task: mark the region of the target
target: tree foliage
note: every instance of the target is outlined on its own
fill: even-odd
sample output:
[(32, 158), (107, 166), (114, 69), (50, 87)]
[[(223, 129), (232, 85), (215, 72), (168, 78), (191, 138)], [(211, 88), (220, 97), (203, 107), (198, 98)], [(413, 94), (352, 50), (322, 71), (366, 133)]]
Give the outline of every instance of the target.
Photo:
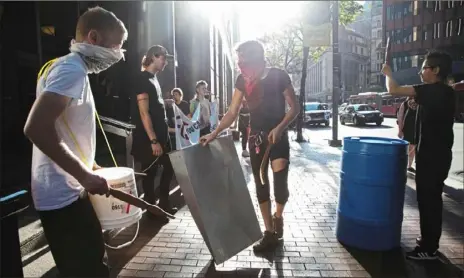
[[(302, 69), (303, 53), (303, 16), (298, 16), (277, 32), (267, 34), (260, 39), (265, 46), (268, 65), (284, 69), (290, 74), (300, 74)], [(342, 25), (346, 25), (354, 21), (357, 16), (362, 12), (363, 8), (360, 4), (352, 0), (346, 1), (338, 1), (334, 3), (339, 3), (339, 23)], [(317, 47), (315, 48), (310, 48), (309, 60), (317, 60), (325, 50), (325, 47)]]

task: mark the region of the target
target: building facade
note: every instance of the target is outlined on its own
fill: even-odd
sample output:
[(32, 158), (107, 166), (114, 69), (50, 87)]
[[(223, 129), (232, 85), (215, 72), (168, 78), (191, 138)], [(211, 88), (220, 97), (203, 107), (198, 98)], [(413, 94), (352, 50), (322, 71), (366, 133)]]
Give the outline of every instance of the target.
[(368, 41), (369, 62), (367, 66), (368, 77), (368, 81), (367, 81), (369, 89), (375, 88), (379, 89), (383, 86), (384, 80), (380, 71), (383, 62), (385, 49), (382, 44), (383, 36), (383, 20), (382, 9), (383, 3), (380, 1), (365, 1), (363, 8), (363, 13), (358, 16), (355, 21), (348, 26), (365, 37)]
[(390, 37), (392, 45), (391, 51), (392, 55), (392, 59), (391, 63), (394, 71), (398, 77), (398, 83), (413, 83), (420, 82), (417, 73), (423, 61), (424, 55), (428, 50), (437, 49), (448, 52), (456, 63), (453, 70), (455, 74), (462, 74), (464, 67), (458, 61), (464, 61), (464, 1), (405, 1), (383, 0), (383, 19), (385, 23), (384, 35), (383, 39), (385, 43), (387, 37)]
[[(0, 31), (0, 69), (9, 69), (0, 71), (0, 84), (3, 104), (2, 117), (2, 132), (9, 135), (2, 142), (2, 158), (11, 162), (2, 171), (11, 175), (2, 177), (16, 184), (29, 184), (30, 178), (31, 144), (23, 134), (23, 128), (28, 114), (36, 95), (37, 74), (42, 65), (49, 60), (69, 53), (70, 40), (75, 37), (76, 19), (90, 7), (97, 5), (115, 13), (124, 23), (129, 33), (128, 39), (122, 47), (126, 50), (125, 59), (103, 72), (89, 77), (97, 109), (100, 115), (118, 120), (126, 123), (130, 122), (131, 107), (130, 100), (133, 94), (133, 76), (140, 72), (142, 57), (150, 46), (157, 44), (165, 46), (169, 52), (175, 55), (175, 61), (169, 64), (159, 76), (162, 90), (165, 97), (175, 87), (182, 88), (187, 102), (194, 97), (196, 80), (205, 80), (210, 84), (210, 92), (220, 103), (220, 113), (225, 110), (231, 98), (235, 76), (235, 68), (232, 59), (232, 46), (238, 38), (237, 22), (232, 11), (221, 14), (221, 20), (212, 21), (209, 16), (201, 16), (194, 3), (174, 1), (145, 1), (135, 2), (119, 1), (113, 2), (97, 1), (93, 2), (73, 1), (69, 2), (0, 2)], [(107, 134), (115, 154), (125, 153), (124, 141), (112, 134)], [(98, 151), (106, 152), (106, 148), (101, 137), (97, 137)], [(110, 156), (104, 152), (103, 157)]]
[[(368, 40), (359, 33), (351, 29), (340, 26), (339, 31), (339, 50), (341, 57), (341, 100), (342, 102), (352, 94), (356, 94), (366, 90), (368, 81), (367, 70), (369, 57), (368, 46)], [(333, 82), (333, 52), (329, 47), (321, 56), (318, 60), (313, 62), (308, 66), (308, 70), (305, 90), (307, 99), (316, 99), (323, 102), (332, 102)]]

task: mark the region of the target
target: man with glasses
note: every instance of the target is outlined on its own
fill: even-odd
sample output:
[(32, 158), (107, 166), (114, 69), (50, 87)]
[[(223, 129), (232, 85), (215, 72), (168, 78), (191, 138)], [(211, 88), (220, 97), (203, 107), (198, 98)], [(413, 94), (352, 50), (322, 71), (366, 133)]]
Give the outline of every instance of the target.
[(386, 78), (387, 89), (390, 94), (413, 97), (418, 105), (419, 120), (418, 124), (419, 138), (416, 150), (416, 182), (417, 198), (420, 216), (421, 237), (417, 238), (417, 247), (412, 251), (407, 253), (408, 259), (423, 260), (432, 260), (437, 259), (437, 252), (441, 235), (443, 202), (442, 197), (444, 182), (447, 178), (452, 159), (452, 148), (454, 141), (453, 127), (455, 110), (455, 93), (452, 87), (447, 84), (447, 77), (451, 74), (452, 60), (449, 55), (441, 52), (430, 52), (426, 56), (419, 74), (424, 83), (412, 86), (399, 86), (392, 78), (392, 70), (388, 65), (384, 65), (382, 71)]

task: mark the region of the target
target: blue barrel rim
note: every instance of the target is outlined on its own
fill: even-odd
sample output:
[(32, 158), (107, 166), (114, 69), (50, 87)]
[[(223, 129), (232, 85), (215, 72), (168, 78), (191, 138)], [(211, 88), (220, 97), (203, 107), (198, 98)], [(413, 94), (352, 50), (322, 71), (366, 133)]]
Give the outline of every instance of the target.
[[(355, 142), (358, 143), (371, 144), (386, 145), (390, 146), (395, 145), (409, 145), (409, 142), (406, 141), (402, 139), (396, 138), (383, 137), (363, 136), (345, 136), (347, 137), (343, 137), (343, 141), (349, 143)], [(378, 141), (376, 142), (366, 142), (366, 140), (367, 140)]]

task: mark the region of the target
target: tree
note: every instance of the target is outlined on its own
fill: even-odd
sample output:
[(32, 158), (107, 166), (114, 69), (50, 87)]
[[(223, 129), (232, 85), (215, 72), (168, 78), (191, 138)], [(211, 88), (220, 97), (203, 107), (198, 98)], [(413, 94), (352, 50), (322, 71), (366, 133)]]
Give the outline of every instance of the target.
[[(289, 74), (297, 75), (301, 73), (303, 56), (303, 20), (304, 16), (298, 16), (291, 22), (290, 22), (279, 31), (269, 34), (267, 34), (260, 39), (263, 43), (265, 47), (267, 62), (269, 66), (285, 69)], [(339, 3), (339, 21), (341, 25), (346, 25), (354, 21), (357, 16), (362, 12), (363, 8), (360, 4), (352, 0), (348, 0), (346, 1), (338, 1), (334, 3)], [(314, 48), (310, 48), (309, 60), (317, 61), (326, 48), (324, 47), (318, 47)]]

